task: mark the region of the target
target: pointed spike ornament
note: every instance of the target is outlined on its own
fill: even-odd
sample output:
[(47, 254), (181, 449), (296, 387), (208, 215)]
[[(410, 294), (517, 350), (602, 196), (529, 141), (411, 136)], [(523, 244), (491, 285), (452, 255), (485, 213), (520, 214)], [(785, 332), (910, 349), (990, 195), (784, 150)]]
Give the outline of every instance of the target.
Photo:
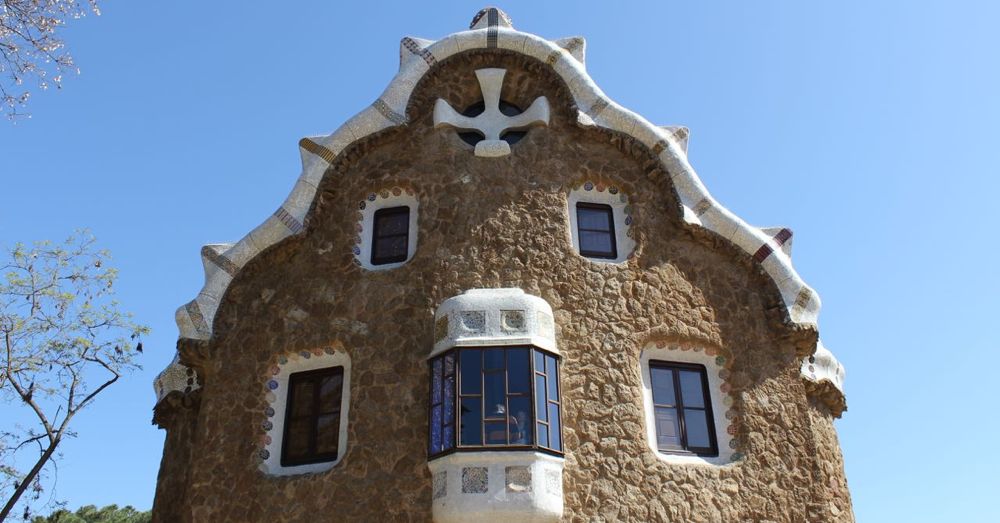
[(550, 118), (550, 108), (546, 96), (537, 97), (527, 110), (515, 116), (508, 116), (502, 113), (499, 106), (501, 89), (506, 70), (494, 68), (476, 70), (476, 74), (483, 95), (484, 111), (475, 117), (468, 117), (459, 113), (447, 102), (439, 98), (435, 104), (433, 116), (435, 128), (454, 128), (460, 131), (475, 131), (481, 133), (485, 138), (475, 145), (475, 155), (479, 157), (502, 157), (510, 154), (510, 144), (500, 137), (507, 131), (524, 129), (536, 126), (547, 126)]
[(501, 9), (493, 6), (482, 9), (475, 15), (469, 26), (469, 30), (486, 29), (490, 27), (496, 27), (513, 28), (512, 20), (508, 14)]

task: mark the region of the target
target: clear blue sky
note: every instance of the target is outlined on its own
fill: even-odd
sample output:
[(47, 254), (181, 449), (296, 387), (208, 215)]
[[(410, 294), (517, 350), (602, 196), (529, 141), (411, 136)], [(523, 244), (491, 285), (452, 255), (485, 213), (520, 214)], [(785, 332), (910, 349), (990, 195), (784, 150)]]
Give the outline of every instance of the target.
[[(837, 424), (859, 521), (987, 521), (998, 490), (995, 404), (992, 369), (998, 344), (998, 247), (1000, 168), (1000, 4), (993, 2), (600, 2), (584, 8), (569, 3), (508, 1), (502, 4), (517, 28), (549, 37), (586, 36), (589, 73), (612, 98), (657, 123), (691, 127), (690, 160), (716, 198), (751, 224), (790, 226), (795, 232), (794, 265), (822, 297), (821, 336), (846, 366), (849, 410)], [(399, 39), (408, 34), (435, 39), (465, 28), (481, 3), (269, 2), (107, 2), (102, 16), (77, 21), (66, 34), (83, 74), (69, 79), (62, 91), (37, 94), (32, 101), (33, 120), (0, 125), (0, 243), (65, 236), (76, 227), (89, 226), (116, 258), (122, 302), (155, 330), (146, 343), (145, 367), (77, 418), (80, 438), (65, 445), (58, 491), (73, 507), (87, 503), (151, 506), (164, 433), (151, 426), (152, 378), (173, 356), (175, 340), (174, 309), (194, 297), (203, 282), (198, 252), (203, 243), (238, 240), (278, 207), (299, 174), (298, 138), (330, 132), (377, 97), (396, 71)]]

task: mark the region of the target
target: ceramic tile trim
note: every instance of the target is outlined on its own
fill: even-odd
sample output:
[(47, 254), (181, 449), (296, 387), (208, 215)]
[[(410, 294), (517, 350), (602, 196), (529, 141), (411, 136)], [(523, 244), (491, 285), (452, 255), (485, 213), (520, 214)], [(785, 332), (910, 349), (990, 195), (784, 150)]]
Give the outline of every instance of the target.
[[(402, 266), (412, 258), (417, 248), (418, 234), (419, 202), (412, 187), (391, 186), (371, 192), (357, 203), (357, 222), (355, 227), (356, 235), (353, 243), (350, 247), (356, 265), (370, 271), (386, 270)], [(409, 208), (409, 217), (407, 251), (406, 259), (400, 262), (375, 265), (371, 263), (372, 238), (374, 226), (374, 214), (378, 209), (405, 206)]]
[(564, 464), (564, 458), (540, 452), (494, 450), (483, 452), (457, 452), (436, 458), (428, 462), (433, 491), (432, 504), (433, 520), (437, 522), (454, 522), (501, 523), (513, 521), (559, 522), (563, 514), (564, 506), (562, 483)]
[[(807, 285), (794, 269), (790, 258), (768, 233), (743, 221), (712, 198), (688, 160), (686, 152), (687, 132), (657, 126), (608, 98), (587, 73), (583, 62), (577, 59), (558, 42), (513, 29), (508, 16), (500, 11), (492, 15), (488, 7), (472, 26), (476, 29), (455, 33), (435, 42), (411, 38), (402, 44), (411, 56), (402, 60), (399, 71), (374, 106), (369, 106), (330, 135), (303, 139), (300, 143), (303, 170), (292, 192), (276, 213), (238, 242), (219, 254), (232, 261), (238, 270), (260, 252), (290, 235), (302, 233), (308, 225), (307, 214), (319, 183), (328, 168), (350, 144), (386, 128), (406, 123), (406, 106), (418, 80), (436, 63), (462, 51), (495, 47), (517, 52), (544, 62), (555, 55), (551, 67), (566, 83), (577, 106), (586, 109), (578, 114), (578, 124), (605, 128), (630, 135), (658, 154), (662, 169), (668, 172), (684, 209), (684, 220), (717, 233), (735, 243), (753, 257), (766, 245), (772, 250), (761, 265), (777, 284), (791, 321), (797, 324), (814, 325), (817, 321), (821, 304), (818, 294)], [(211, 337), (215, 310), (232, 276), (221, 271), (206, 272), (205, 292), (177, 311), (177, 321), (181, 338), (204, 340)]]
[(454, 347), (465, 346), (533, 345), (558, 355), (552, 308), (544, 299), (526, 293), (520, 288), (498, 288), (494, 289), (470, 289), (441, 303), (435, 313), (435, 343), (428, 358), (432, 358)]
[[(334, 467), (343, 459), (348, 447), (348, 426), (350, 401), (351, 369), (351, 360), (349, 355), (338, 345), (308, 350), (294, 351), (275, 356), (266, 374), (261, 381), (261, 392), (265, 399), (264, 420), (261, 425), (256, 448), (255, 463), (262, 473), (273, 476), (282, 476), (323, 472)], [(295, 466), (283, 466), (280, 459), (286, 412), (289, 382), (291, 374), (300, 372), (342, 366), (343, 374), (340, 417), (338, 431), (338, 448), (337, 457), (331, 461)]]
[(171, 363), (155, 377), (153, 384), (158, 403), (172, 392), (177, 391), (186, 394), (194, 390), (200, 389), (195, 370), (180, 363), (178, 356), (175, 356)]
[(616, 184), (603, 181), (586, 179), (574, 184), (570, 190), (567, 199), (567, 214), (569, 225), (568, 233), (574, 252), (580, 253), (579, 245), (577, 217), (576, 207), (578, 203), (591, 203), (608, 205), (612, 208), (614, 231), (617, 250), (617, 257), (613, 259), (606, 259), (583, 256), (594, 263), (623, 263), (633, 255), (635, 247), (633, 227), (633, 209), (627, 194), (620, 189)]
[(820, 339), (817, 344), (817, 348), (814, 354), (804, 359), (801, 368), (800, 375), (806, 382), (809, 393), (816, 396), (828, 406), (835, 417), (840, 417), (847, 408), (844, 393), (844, 380), (846, 376), (846, 371), (844, 367), (835, 357), (831, 351), (826, 348)]

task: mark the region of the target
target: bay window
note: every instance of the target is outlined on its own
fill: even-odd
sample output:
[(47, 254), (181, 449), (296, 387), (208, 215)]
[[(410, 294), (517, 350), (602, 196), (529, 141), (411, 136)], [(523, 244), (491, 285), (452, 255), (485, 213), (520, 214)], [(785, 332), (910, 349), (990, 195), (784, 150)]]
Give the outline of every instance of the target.
[(556, 453), (562, 453), (560, 398), (557, 356), (532, 346), (504, 346), (496, 347), (457, 348), (433, 358), (430, 362), (431, 371), (429, 455), (433, 457), (453, 450), (536, 449)]

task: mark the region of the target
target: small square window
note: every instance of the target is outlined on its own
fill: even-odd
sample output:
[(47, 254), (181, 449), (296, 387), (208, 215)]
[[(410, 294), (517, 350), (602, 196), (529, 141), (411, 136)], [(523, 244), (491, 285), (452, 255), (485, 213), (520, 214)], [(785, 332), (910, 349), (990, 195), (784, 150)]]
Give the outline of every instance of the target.
[(291, 374), (289, 378), (289, 382), (281, 460), (281, 466), (290, 466), (316, 463), (335, 460), (338, 454), (341, 407), (343, 388), (344, 366), (333, 367)]
[(613, 212), (613, 208), (609, 205), (579, 202), (576, 207), (577, 216), (578, 242), (581, 256), (606, 259), (617, 259), (617, 250)]
[(379, 265), (402, 262), (406, 260), (408, 253), (408, 247), (410, 220), (410, 209), (406, 206), (378, 209), (374, 215), (374, 221), (371, 254), (371, 265)]
[(652, 389), (652, 397), (658, 450), (668, 453), (695, 454), (701, 456), (718, 456), (718, 451), (705, 367), (701, 365), (679, 363), (655, 362), (650, 363), (649, 369)]

